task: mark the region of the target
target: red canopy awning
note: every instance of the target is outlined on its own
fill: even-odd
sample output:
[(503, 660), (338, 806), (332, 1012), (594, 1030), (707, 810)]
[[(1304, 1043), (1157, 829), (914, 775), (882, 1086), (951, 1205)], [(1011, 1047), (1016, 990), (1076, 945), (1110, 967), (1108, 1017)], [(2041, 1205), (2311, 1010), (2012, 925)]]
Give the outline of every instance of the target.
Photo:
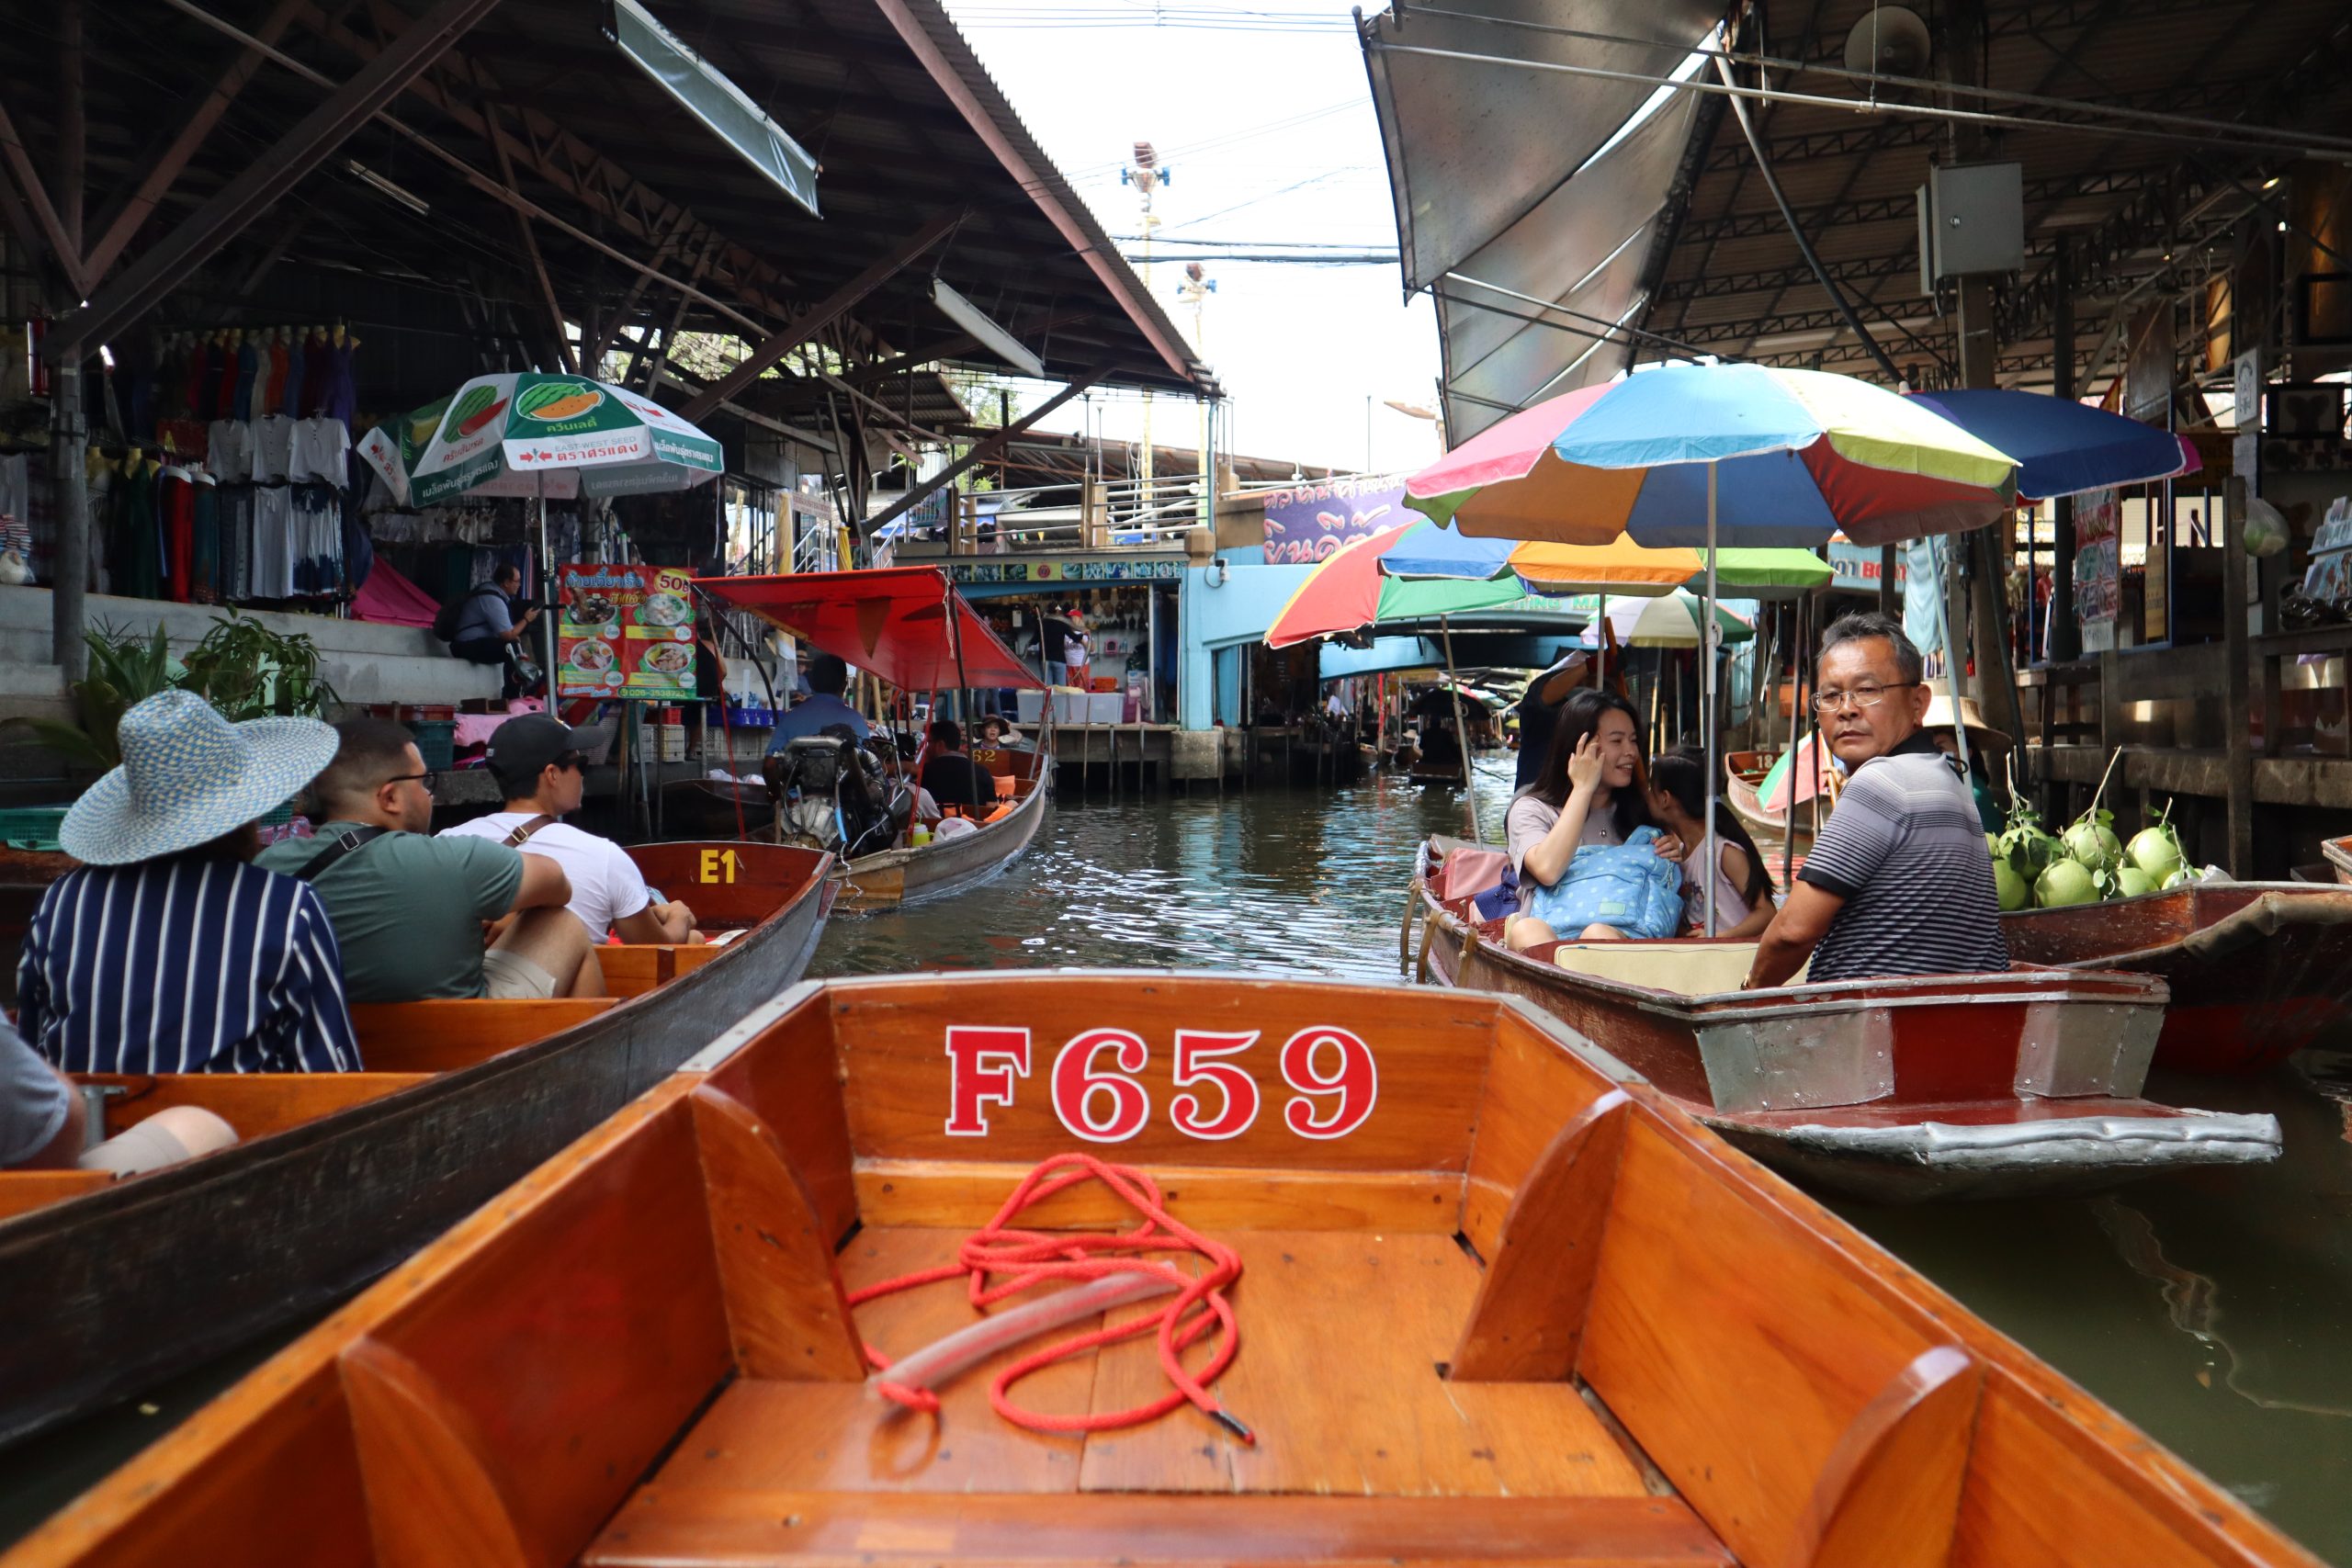
[[(911, 566), (842, 572), (695, 579), (695, 587), (718, 604), (752, 612), (807, 643), (907, 691), (1042, 687), (1044, 682), (1000, 640), (936, 567)], [(953, 636), (944, 610), (951, 604), (956, 613)]]

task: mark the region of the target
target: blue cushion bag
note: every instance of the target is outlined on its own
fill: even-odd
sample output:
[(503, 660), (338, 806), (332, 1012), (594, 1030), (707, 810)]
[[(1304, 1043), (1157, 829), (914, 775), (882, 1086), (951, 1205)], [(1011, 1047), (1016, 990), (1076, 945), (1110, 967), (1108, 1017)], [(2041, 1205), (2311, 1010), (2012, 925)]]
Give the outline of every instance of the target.
[(1659, 939), (1675, 935), (1684, 908), (1681, 865), (1655, 852), (1658, 831), (1647, 826), (1637, 829), (1622, 846), (1579, 846), (1559, 880), (1547, 887), (1524, 879), (1521, 886), (1529, 896), (1521, 911), (1543, 920), (1564, 940), (1573, 941), (1588, 926), (1605, 923), (1629, 938)]

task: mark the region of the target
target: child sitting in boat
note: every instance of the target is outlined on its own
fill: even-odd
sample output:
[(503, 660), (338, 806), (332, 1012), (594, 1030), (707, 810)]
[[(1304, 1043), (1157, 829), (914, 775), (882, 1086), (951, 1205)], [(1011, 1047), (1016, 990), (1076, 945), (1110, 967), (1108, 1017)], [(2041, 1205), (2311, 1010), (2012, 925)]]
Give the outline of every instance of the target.
[(1646, 801), (1653, 817), (1676, 837), (1700, 847), (1683, 859), (1685, 924), (1690, 935), (1707, 936), (1706, 876), (1714, 876), (1714, 939), (1752, 941), (1768, 926), (1776, 908), (1774, 885), (1753, 839), (1724, 801), (1716, 801), (1714, 834), (1704, 831), (1706, 766), (1703, 758), (1679, 750), (1651, 760)]
[[(1506, 923), (1506, 942), (1516, 951), (1562, 938), (1590, 941), (1672, 936), (1680, 911), (1679, 873), (1672, 868), (1685, 854), (1682, 840), (1653, 821), (1635, 781), (1640, 753), (1635, 715), (1628, 700), (1613, 693), (1580, 688), (1565, 702), (1539, 778), (1516, 796), (1506, 816), (1508, 853), (1520, 880), (1520, 912)], [(1577, 919), (1571, 930), (1557, 929), (1562, 917), (1581, 908), (1571, 891), (1587, 878), (1633, 884), (1610, 900), (1614, 919)], [(1654, 890), (1642, 887), (1646, 863), (1622, 851), (1645, 848), (1673, 874), (1657, 874)]]

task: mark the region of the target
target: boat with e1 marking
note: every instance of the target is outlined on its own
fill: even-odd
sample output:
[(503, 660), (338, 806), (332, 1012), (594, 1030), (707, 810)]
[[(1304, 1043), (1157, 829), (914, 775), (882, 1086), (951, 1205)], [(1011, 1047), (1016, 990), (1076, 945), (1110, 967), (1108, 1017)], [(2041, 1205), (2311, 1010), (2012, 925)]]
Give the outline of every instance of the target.
[[(1611, 1568), (2320, 1568), (2247, 1508), (1826, 1211), (1724, 1145), (1587, 1041), (1515, 998), (1202, 974), (1068, 972), (879, 977), (807, 985), (775, 1001), (219, 1397), (18, 1546), (6, 1568), (126, 1568), (177, 1562), (582, 1565), (1038, 1563), (1611, 1564)], [(1171, 1390), (1163, 1303), (1091, 1307), (1098, 1284), (1046, 1280), (1019, 1306), (983, 1314), (967, 1296), (970, 1267), (1033, 1236), (1051, 1254), (1094, 1249), (1136, 1276), (1166, 1245), (1212, 1259), (1229, 1300), (1185, 1272), (1214, 1343)], [(1055, 1191), (1033, 1184), (1083, 1149), (1122, 1167)], [(1102, 1235), (1154, 1211), (1164, 1220), (1114, 1249)]]
[(2158, 1068), (2211, 1075), (2259, 1073), (2313, 1043), (2352, 1014), (2352, 888), (2300, 883), (2244, 883), (2211, 878), (2138, 896), (2083, 905), (2015, 911), (1999, 917), (2013, 962), (2070, 968), (2122, 971), (2162, 977), (2173, 991), (2153, 1059)]
[(2281, 1140), (2275, 1117), (2175, 1108), (2140, 1097), (2169, 992), (2160, 977), (2104, 970), (2021, 967), (1999, 974), (1893, 978), (1741, 989), (1756, 944), (1691, 940), (1543, 943), (1514, 953), (1503, 943), (1503, 919), (1485, 919), (1449, 886), (1444, 859), (1459, 843), (1435, 839), (1419, 851), (1404, 942), (1420, 924), (1419, 976), (1441, 984), (1522, 997), (1586, 1034), (1733, 1143), (1782, 1171), (1835, 1190), (1890, 1201), (2095, 1191), (2165, 1169), (2275, 1160)]
[(14, 1440), (145, 1388), (315, 1311), (385, 1270), (675, 1067), (703, 1042), (798, 978), (815, 948), (831, 895), (831, 856), (786, 845), (673, 842), (628, 851), (650, 883), (686, 900), (716, 943), (605, 945), (596, 950), (610, 997), (585, 999), (426, 1001), (353, 1007), (363, 1072), (76, 1076), (105, 1095), (105, 1134), (117, 1134), (158, 1111), (185, 1104), (214, 1111), (239, 1131), (241, 1143), (187, 1163), (118, 1180), (106, 1171), (0, 1171), (0, 1275), (11, 1331), (0, 1337), (0, 1442)]

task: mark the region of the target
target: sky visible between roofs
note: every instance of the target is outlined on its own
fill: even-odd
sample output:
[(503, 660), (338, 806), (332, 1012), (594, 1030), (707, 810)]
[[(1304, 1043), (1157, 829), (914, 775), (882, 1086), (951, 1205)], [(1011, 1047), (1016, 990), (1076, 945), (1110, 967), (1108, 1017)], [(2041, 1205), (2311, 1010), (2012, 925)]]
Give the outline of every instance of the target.
[[(1396, 236), (1377, 126), (1346, 0), (946, 0), (948, 10), (1031, 130), (1103, 227), (1132, 256), (1142, 231), (1138, 193), (1119, 179), (1136, 141), (1151, 141), (1173, 178), (1154, 198), (1160, 220), (1152, 291), (1189, 339), (1193, 313), (1176, 298), (1185, 254), (1315, 246), (1394, 255)], [(1204, 352), (1232, 398), (1221, 446), (1250, 456), (1360, 469), (1378, 470), (1409, 472), (1441, 455), (1434, 424), (1386, 408), (1387, 400), (1434, 409), (1439, 360), (1433, 313), (1426, 296), (1405, 301), (1397, 265), (1204, 261), (1218, 289), (1205, 302)], [(1138, 394), (1096, 392), (1089, 414), (1066, 410), (1047, 426), (1140, 441), (1145, 413)], [(1196, 447), (1200, 420), (1190, 399), (1155, 399), (1150, 436), (1159, 446)]]

